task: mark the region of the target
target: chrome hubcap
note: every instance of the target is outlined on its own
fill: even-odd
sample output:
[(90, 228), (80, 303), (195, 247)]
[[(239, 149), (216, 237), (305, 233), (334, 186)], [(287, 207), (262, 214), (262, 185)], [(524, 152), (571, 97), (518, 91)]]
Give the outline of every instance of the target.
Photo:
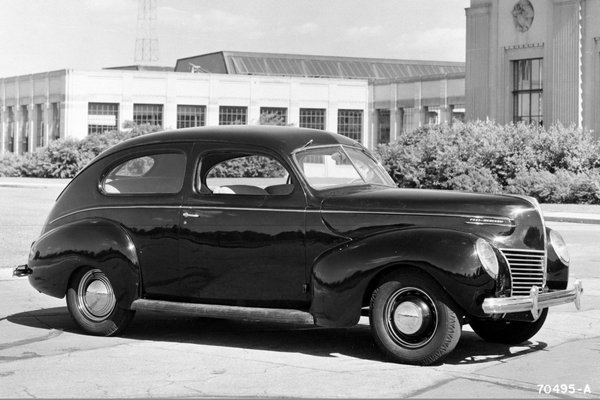
[(408, 348), (418, 348), (423, 346), (430, 342), (434, 336), (437, 330), (437, 323), (438, 319), (437, 310), (434, 301), (423, 291), (417, 288), (407, 287), (399, 290), (392, 294), (385, 307), (386, 328), (392, 339), (402, 346)]
[(78, 303), (79, 309), (84, 316), (89, 319), (97, 322), (105, 320), (112, 312), (116, 304), (116, 300), (113, 289), (107, 276), (96, 268), (85, 273), (80, 282), (78, 288)]
[(410, 335), (414, 334), (419, 331), (419, 330), (423, 324), (423, 312), (418, 305), (410, 301), (406, 301), (397, 306), (394, 312), (392, 320), (398, 330), (403, 333)]

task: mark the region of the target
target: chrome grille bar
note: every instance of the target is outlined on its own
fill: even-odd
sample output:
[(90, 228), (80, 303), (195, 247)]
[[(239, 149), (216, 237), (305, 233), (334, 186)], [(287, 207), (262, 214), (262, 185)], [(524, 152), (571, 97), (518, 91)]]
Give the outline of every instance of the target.
[(511, 296), (529, 296), (532, 286), (536, 286), (541, 291), (544, 285), (544, 280), (545, 274), (544, 269), (546, 256), (544, 251), (532, 250), (508, 249), (500, 249), (506, 260), (509, 266), (510, 270), (512, 285), (512, 291)]

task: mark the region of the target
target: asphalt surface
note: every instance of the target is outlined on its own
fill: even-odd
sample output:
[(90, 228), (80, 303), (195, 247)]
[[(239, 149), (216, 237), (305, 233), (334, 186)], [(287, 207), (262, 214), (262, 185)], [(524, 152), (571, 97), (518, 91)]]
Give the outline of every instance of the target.
[[(232, 397), (373, 398), (600, 398), (600, 265), (597, 260), (600, 235), (595, 206), (543, 206), (550, 226), (560, 231), (567, 241), (572, 258), (571, 277), (583, 280), (584, 292), (581, 312), (572, 305), (553, 307), (541, 331), (529, 341), (515, 347), (486, 343), (465, 326), (458, 346), (444, 362), (430, 367), (417, 367), (391, 363), (383, 359), (371, 338), (367, 318), (362, 318), (358, 326), (346, 329), (332, 329), (199, 318), (183, 318), (151, 313), (138, 313), (129, 328), (119, 337), (95, 337), (82, 334), (70, 318), (63, 299), (56, 299), (37, 293), (24, 278), (12, 278), (10, 268), (0, 266), (0, 392), (0, 398), (160, 398)], [(0, 218), (17, 224), (16, 230), (1, 224), (2, 246), (8, 241), (18, 248), (29, 244), (14, 231), (36, 231), (46, 210), (33, 215), (19, 214), (21, 209), (47, 207), (46, 202), (57, 195), (64, 182), (47, 181), (26, 187), (0, 179), (0, 193), (16, 196), (16, 188), (23, 196), (2, 204)], [(557, 221), (583, 218), (578, 214), (585, 214), (583, 223), (566, 223)], [(17, 226), (24, 217), (27, 223)]]

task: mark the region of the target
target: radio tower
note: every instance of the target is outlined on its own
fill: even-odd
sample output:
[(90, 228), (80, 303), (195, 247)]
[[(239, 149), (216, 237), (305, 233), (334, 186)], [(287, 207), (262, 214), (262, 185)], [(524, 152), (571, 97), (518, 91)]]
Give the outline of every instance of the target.
[(158, 61), (158, 40), (155, 27), (157, 16), (157, 0), (138, 0), (137, 33), (135, 47), (135, 63), (150, 63)]

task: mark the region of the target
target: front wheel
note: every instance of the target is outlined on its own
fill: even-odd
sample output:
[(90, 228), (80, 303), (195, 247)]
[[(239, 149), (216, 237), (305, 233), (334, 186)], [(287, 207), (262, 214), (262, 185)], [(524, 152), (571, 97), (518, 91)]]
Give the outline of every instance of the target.
[(444, 292), (432, 279), (413, 272), (406, 272), (397, 274), (377, 288), (372, 295), (370, 309), (370, 320), (371, 328), (375, 341), (388, 357), (397, 362), (420, 365), (428, 365), (441, 360), (449, 354), (456, 346), (460, 338), (461, 330), (460, 320), (456, 314), (449, 306), (449, 302)]
[(134, 311), (120, 307), (108, 276), (99, 269), (85, 268), (76, 271), (70, 280), (67, 292), (67, 303), (68, 309), (73, 319), (82, 329), (91, 334), (103, 336), (109, 336), (117, 334), (127, 326), (133, 317)]
[(478, 319), (474, 319), (469, 322), (474, 332), (486, 341), (490, 342), (506, 344), (512, 345), (521, 343), (527, 341), (537, 333), (543, 325), (546, 319), (549, 310), (546, 307), (540, 314), (539, 318), (535, 321), (531, 322), (521, 321), (507, 321), (501, 320), (497, 321)]

